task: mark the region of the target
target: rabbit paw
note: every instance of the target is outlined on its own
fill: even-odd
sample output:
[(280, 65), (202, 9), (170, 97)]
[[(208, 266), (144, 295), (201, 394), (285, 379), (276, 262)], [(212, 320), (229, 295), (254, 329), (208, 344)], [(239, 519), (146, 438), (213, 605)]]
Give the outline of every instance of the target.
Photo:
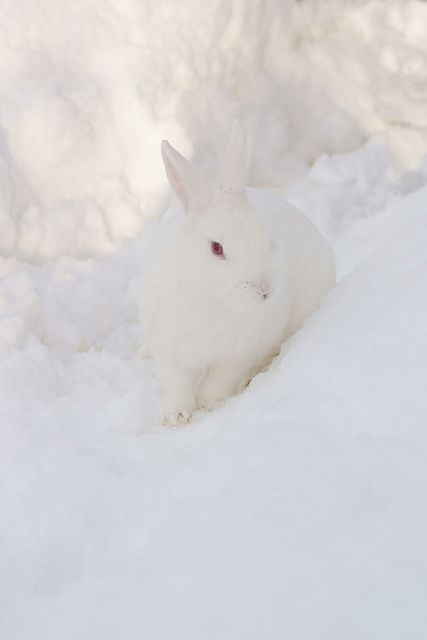
[(192, 416), (191, 411), (185, 408), (184, 408), (168, 413), (163, 417), (163, 426), (180, 426), (186, 424), (190, 422)]

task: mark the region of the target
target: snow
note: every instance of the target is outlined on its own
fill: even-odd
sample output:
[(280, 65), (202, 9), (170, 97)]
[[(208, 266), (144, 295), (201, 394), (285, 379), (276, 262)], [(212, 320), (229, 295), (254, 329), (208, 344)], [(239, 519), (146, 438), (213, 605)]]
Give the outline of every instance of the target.
[[(258, 2), (202, 5), (187, 0), (178, 15), (169, 2), (74, 2), (4, 0), (0, 9), (0, 229), (0, 638), (7, 640), (181, 639), (424, 640), (427, 621), (426, 395), (427, 359), (427, 176), (425, 123), (421, 117), (427, 103), (420, 64), (425, 54), (425, 3), (334, 2)], [(334, 246), (340, 280), (320, 309), (284, 347), (282, 355), (240, 395), (215, 412), (199, 413), (191, 426), (175, 429), (161, 428), (159, 386), (143, 350), (140, 292), (146, 266), (160, 239), (174, 223), (174, 213), (146, 222), (147, 215), (165, 209), (168, 196), (159, 161), (159, 139), (168, 136), (212, 174), (232, 117), (243, 114), (254, 149), (250, 197), (255, 204), (285, 197), (313, 220)], [(246, 37), (240, 56), (229, 55), (244, 33)], [(204, 70), (217, 40), (219, 57)], [(204, 88), (195, 104), (194, 86)]]
[(139, 233), (147, 217), (162, 211), (169, 194), (158, 151), (158, 141), (164, 137), (211, 172), (216, 166), (232, 121), (237, 115), (244, 120), (254, 152), (249, 177), (252, 186), (283, 186), (293, 184), (321, 154), (354, 150), (378, 131), (387, 136), (396, 165), (415, 170), (425, 154), (427, 93), (425, 76), (427, 5), (420, 0), (390, 0), (385, 4), (376, 0), (303, 0), (254, 0), (225, 3), (220, 0), (184, 0), (178, 10), (172, 0), (82, 0), (71, 3), (55, 0), (1, 0), (0, 15), (0, 251), (32, 260), (46, 260), (66, 253), (80, 257), (94, 257), (113, 252)]

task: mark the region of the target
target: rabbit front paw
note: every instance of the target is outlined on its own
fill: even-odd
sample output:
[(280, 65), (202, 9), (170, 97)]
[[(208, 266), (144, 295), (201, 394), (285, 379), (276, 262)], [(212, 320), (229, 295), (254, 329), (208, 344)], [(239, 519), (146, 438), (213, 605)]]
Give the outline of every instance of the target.
[(185, 408), (181, 408), (181, 409), (173, 411), (166, 413), (163, 417), (163, 422), (162, 420), (164, 426), (171, 426), (175, 427), (177, 426), (181, 426), (190, 422), (192, 417), (191, 411)]

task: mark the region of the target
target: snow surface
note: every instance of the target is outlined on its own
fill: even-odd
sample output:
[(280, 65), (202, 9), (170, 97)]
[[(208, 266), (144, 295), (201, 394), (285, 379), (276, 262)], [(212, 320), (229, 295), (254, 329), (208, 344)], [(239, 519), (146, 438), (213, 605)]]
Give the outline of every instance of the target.
[[(418, 639), (425, 638), (427, 573), (426, 455), (427, 297), (427, 176), (419, 173), (416, 180), (386, 177), (384, 165), (370, 182), (365, 175), (374, 158), (383, 158), (385, 152), (371, 143), (357, 153), (320, 159), (293, 195), (310, 208), (317, 193), (332, 215), (339, 201), (341, 216), (354, 222), (334, 243), (342, 279), (318, 312), (285, 347), (285, 354), (268, 373), (257, 377), (245, 393), (214, 413), (199, 414), (192, 426), (176, 430), (159, 427), (159, 390), (148, 360), (137, 358), (141, 335), (137, 309), (144, 240), (138, 240), (111, 257), (87, 261), (64, 257), (36, 266), (9, 258), (1, 261), (0, 388), (1, 455), (0, 473), (2, 638), (13, 640), (152, 638), (357, 638)], [(150, 233), (155, 237), (166, 223), (154, 222)], [(273, 196), (255, 192), (254, 199)]]
[[(425, 124), (425, 89), (419, 64), (425, 54), (426, 2), (291, 2), (205, 3), (216, 15), (187, 0), (178, 16), (169, 2), (5, 0), (0, 4), (0, 230), (0, 640), (260, 640), (425, 640), (427, 624), (427, 394), (427, 174)], [(147, 213), (164, 208), (168, 196), (160, 172), (157, 141), (166, 135), (211, 170), (235, 113), (244, 114), (255, 149), (252, 184), (277, 187), (250, 190), (254, 203), (284, 197), (278, 186), (291, 185), (285, 196), (309, 216), (334, 246), (340, 281), (319, 310), (285, 346), (281, 357), (244, 392), (213, 413), (199, 413), (191, 426), (170, 430), (159, 426), (159, 388), (148, 359), (141, 357), (140, 291), (146, 263), (174, 219), (170, 216), (148, 222), (143, 235), (138, 234)], [(222, 54), (208, 66), (209, 83), (203, 71), (216, 41)], [(246, 37), (241, 57), (229, 54), (243, 33)], [(191, 97), (199, 82), (205, 88), (196, 109)]]

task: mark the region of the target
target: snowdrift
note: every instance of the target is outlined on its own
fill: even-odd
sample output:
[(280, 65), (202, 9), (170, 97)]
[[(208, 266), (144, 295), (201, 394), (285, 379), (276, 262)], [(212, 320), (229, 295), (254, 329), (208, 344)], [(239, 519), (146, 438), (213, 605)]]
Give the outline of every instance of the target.
[[(427, 220), (426, 109), (427, 3), (417, 0), (243, 1), (99, 0), (2, 0), (0, 7), (0, 637), (5, 640), (237, 640), (384, 640), (425, 640), (427, 561), (426, 461), (427, 297)], [(254, 152), (250, 168), (251, 198), (258, 203), (285, 197), (309, 216), (334, 247), (340, 280), (320, 309), (287, 344), (271, 368), (215, 413), (198, 413), (192, 426), (176, 430), (159, 427), (159, 389), (149, 360), (140, 356), (143, 335), (140, 293), (147, 262), (173, 221), (173, 211), (157, 219), (152, 216), (169, 208), (169, 194), (160, 161), (159, 140), (166, 137), (212, 175), (235, 116), (244, 120)]]
[(281, 187), (294, 183), (321, 154), (355, 149), (373, 133), (384, 132), (388, 137), (397, 163), (415, 169), (425, 153), (427, 96), (425, 79), (427, 4), (419, 0), (340, 0), (295, 2), (291, 0), (203, 0), (181, 0), (179, 6), (171, 0), (81, 0), (70, 3), (58, 0), (1, 0), (0, 17), (0, 252), (34, 261), (56, 257), (65, 253), (79, 257), (93, 257), (112, 252), (139, 233), (147, 217), (164, 210), (168, 194), (159, 155), (159, 140), (166, 138), (208, 171), (215, 169), (232, 121), (237, 115), (244, 120), (254, 152), (250, 175), (251, 185)]
[[(384, 147), (374, 141), (358, 152), (319, 160), (301, 184), (295, 186), (291, 197), (316, 216), (313, 199), (319, 198), (318, 223), (334, 240), (341, 280), (317, 314), (285, 345), (282, 355), (266, 373), (257, 377), (245, 392), (214, 413), (199, 413), (191, 427), (174, 430), (159, 427), (159, 389), (148, 362), (136, 354), (143, 333), (138, 321), (138, 284), (144, 272), (143, 238), (110, 257), (86, 261), (65, 256), (36, 266), (5, 258), (0, 264), (1, 308), (0, 412), (1, 636), (10, 640), (153, 638), (260, 639), (423, 638), (425, 623), (427, 513), (425, 507), (427, 436), (426, 376), (427, 176), (421, 172), (400, 178), (391, 172)], [(169, 222), (153, 222), (147, 232), (151, 245)], [(269, 192), (253, 191), (252, 199), (274, 197)]]

